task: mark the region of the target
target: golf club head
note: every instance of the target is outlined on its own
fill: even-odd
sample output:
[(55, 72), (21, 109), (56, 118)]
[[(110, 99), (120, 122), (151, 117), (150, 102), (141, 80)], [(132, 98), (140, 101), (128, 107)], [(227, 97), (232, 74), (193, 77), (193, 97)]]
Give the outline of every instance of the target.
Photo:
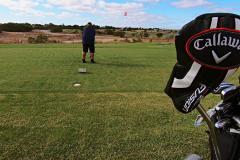
[(187, 156), (184, 160), (203, 160), (203, 158), (196, 154), (191, 154)]
[(225, 102), (235, 96), (236, 96), (237, 93), (238, 95), (238, 87), (234, 86), (230, 86), (232, 87), (229, 87), (221, 91), (221, 97), (223, 101), (224, 102)]
[[(199, 126), (203, 125), (203, 121), (204, 121), (203, 117), (200, 115), (198, 115), (194, 123), (195, 128), (196, 127), (200, 127)], [(213, 107), (211, 110), (210, 108), (207, 112), (208, 115), (211, 119), (216, 113), (216, 111)]]
[(236, 124), (237, 127), (240, 128), (240, 117), (238, 116), (233, 116), (232, 118)]
[(201, 127), (199, 126), (203, 125), (203, 121), (204, 121), (202, 116), (200, 115), (198, 115), (194, 123), (195, 128), (196, 127)]
[(231, 120), (228, 118), (224, 118), (226, 119), (222, 119), (215, 123), (215, 127), (219, 129), (224, 129), (224, 130), (231, 124)]
[(221, 94), (222, 91), (227, 88), (234, 86), (233, 84), (224, 82), (222, 83), (216, 88), (211, 92), (214, 94)]
[(227, 109), (231, 106), (231, 103), (223, 103), (219, 104), (218, 107), (217, 105), (215, 109), (217, 110), (215, 111), (223, 111)]

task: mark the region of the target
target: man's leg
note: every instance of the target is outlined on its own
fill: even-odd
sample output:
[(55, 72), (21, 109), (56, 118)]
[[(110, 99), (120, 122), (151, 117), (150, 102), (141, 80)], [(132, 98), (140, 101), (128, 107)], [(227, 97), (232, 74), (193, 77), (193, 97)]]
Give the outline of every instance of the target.
[(94, 59), (95, 47), (93, 43), (92, 46), (91, 44), (89, 48), (90, 50), (90, 55), (91, 63), (95, 63)]
[(94, 53), (90, 53), (90, 55), (91, 63), (95, 63), (94, 58)]
[(83, 48), (82, 57), (82, 62), (85, 63), (86, 63), (86, 59), (85, 61), (86, 58), (86, 54), (88, 50), (88, 46), (85, 44), (83, 44)]
[(85, 63), (86, 63), (86, 59), (85, 61), (86, 57), (86, 52), (82, 52), (82, 62)]

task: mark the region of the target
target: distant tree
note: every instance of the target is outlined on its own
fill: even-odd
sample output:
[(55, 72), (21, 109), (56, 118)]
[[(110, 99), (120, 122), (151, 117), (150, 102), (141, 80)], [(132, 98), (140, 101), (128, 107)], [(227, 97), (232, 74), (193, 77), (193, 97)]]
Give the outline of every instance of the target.
[(31, 24), (27, 23), (4, 23), (6, 24), (2, 24), (1, 23), (0, 28), (2, 31), (13, 32), (28, 32), (32, 31), (33, 28)]
[(59, 33), (63, 32), (63, 31), (62, 27), (58, 26), (52, 28), (51, 27), (50, 32), (55, 33)]
[(132, 37), (136, 37), (137, 33), (133, 32), (135, 33), (131, 33)]
[(41, 34), (39, 35), (35, 38), (31, 37), (28, 38), (28, 43), (45, 43), (49, 42), (48, 39), (49, 38), (45, 35)]
[(149, 37), (149, 33), (145, 30), (143, 36), (145, 37)]
[(35, 43), (35, 38), (31, 37), (28, 38), (28, 43)]
[(39, 34), (35, 40), (35, 43), (47, 43), (48, 41), (48, 37), (46, 35), (40, 34), (40, 36)]
[(72, 26), (72, 29), (80, 29), (80, 26), (75, 24), (75, 25)]
[(101, 27), (97, 25), (93, 25), (94, 28), (96, 29), (100, 29)]
[(105, 34), (101, 31), (97, 30), (96, 30), (96, 34), (99, 35)]
[(33, 29), (46, 30), (48, 29), (43, 25), (41, 24), (33, 24), (32, 27), (33, 25)]
[(55, 28), (57, 26), (55, 24), (51, 23), (50, 23), (46, 25), (48, 28), (48, 29)]
[(106, 31), (105, 31), (107, 35), (114, 35), (114, 30), (112, 29), (106, 29)]
[(115, 36), (120, 36), (122, 38), (127, 34), (123, 31), (117, 31), (112, 34)]
[(158, 33), (155, 35), (159, 38), (163, 36), (163, 33)]
[(169, 34), (162, 35), (164, 36), (162, 37), (169, 40), (170, 39), (174, 39), (175, 38), (175, 34), (171, 33)]
[(117, 29), (115, 27), (111, 26), (104, 26), (103, 29)]

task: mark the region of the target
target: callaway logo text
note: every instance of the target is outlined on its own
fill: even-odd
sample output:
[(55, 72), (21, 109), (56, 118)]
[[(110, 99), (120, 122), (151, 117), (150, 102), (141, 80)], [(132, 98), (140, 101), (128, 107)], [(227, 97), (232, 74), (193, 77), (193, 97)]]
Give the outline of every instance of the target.
[(194, 48), (197, 50), (202, 50), (208, 47), (219, 46), (228, 46), (233, 48), (237, 48), (235, 49), (240, 50), (240, 39), (234, 38), (230, 36), (222, 36), (222, 34), (220, 33), (216, 34), (213, 34), (213, 37), (204, 39), (199, 39), (195, 40), (194, 44)]

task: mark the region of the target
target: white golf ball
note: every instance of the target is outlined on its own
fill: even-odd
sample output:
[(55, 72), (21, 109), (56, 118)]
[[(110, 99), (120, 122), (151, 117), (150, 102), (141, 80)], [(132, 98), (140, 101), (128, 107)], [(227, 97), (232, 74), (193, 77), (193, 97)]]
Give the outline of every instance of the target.
[(76, 83), (72, 86), (76, 87), (80, 87), (81, 85), (82, 84)]

